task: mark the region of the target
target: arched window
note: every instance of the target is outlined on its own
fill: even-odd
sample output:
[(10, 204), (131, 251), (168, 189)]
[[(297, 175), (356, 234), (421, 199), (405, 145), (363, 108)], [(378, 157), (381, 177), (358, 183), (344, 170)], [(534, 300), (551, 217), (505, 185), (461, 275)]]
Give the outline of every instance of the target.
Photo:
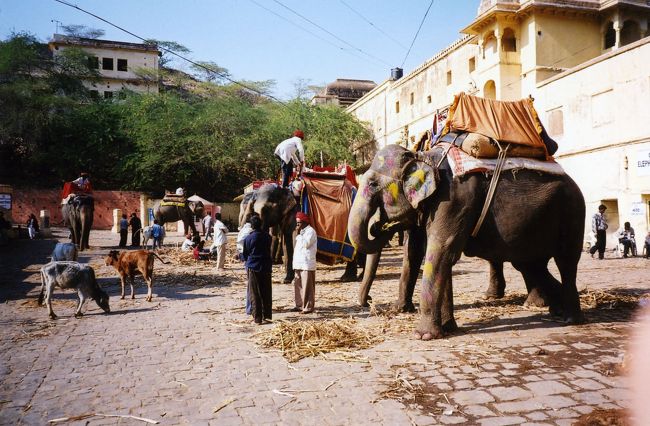
[(637, 21), (631, 20), (626, 20), (623, 25), (621, 32), (621, 45), (623, 46), (631, 43), (640, 39), (640, 27)]
[(517, 48), (516, 47), (516, 40), (515, 35), (513, 30), (509, 28), (506, 28), (503, 33), (501, 41), (502, 50), (506, 52), (516, 52)]
[(494, 80), (490, 80), (485, 83), (483, 90), (483, 97), (489, 99), (496, 99), (496, 88)]
[(495, 36), (491, 34), (484, 39), (483, 58), (487, 56), (493, 55), (496, 51), (497, 42), (495, 37), (493, 37)]
[(616, 40), (616, 33), (613, 26), (613, 22), (609, 22), (607, 25), (606, 30), (604, 36), (604, 49), (608, 49), (614, 47)]

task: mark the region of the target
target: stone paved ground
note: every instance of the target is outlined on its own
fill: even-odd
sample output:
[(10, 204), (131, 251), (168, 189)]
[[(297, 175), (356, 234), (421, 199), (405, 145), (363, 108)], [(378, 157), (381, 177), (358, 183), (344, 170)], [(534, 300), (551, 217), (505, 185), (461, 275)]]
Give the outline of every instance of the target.
[[(377, 307), (371, 311), (355, 306), (358, 284), (337, 283), (342, 267), (321, 267), (317, 274), (317, 312), (308, 319), (318, 321), (335, 318), (356, 318), (358, 328), (376, 330), (382, 341), (367, 350), (340, 352), (288, 363), (279, 352), (258, 347), (255, 332), (269, 333), (275, 325), (253, 327), (243, 312), (245, 277), (240, 265), (229, 262), (226, 274), (215, 275), (212, 267), (155, 262), (156, 280), (153, 303), (144, 302), (146, 287), (138, 280), (135, 300), (120, 300), (117, 276), (100, 258), (119, 238), (107, 232), (92, 232), (93, 249), (80, 259), (95, 266), (101, 286), (110, 293), (112, 314), (105, 316), (93, 301), (86, 306), (83, 319), (72, 317), (76, 295), (56, 290), (53, 306), (60, 319), (53, 322), (36, 302), (40, 286), (38, 272), (57, 239), (63, 240), (63, 232), (57, 229), (53, 239), (35, 241), (19, 240), (10, 248), (0, 246), (0, 424), (46, 424), (48, 420), (91, 413), (139, 416), (166, 424), (394, 424), (567, 425), (596, 408), (625, 408), (630, 396), (624, 375), (627, 337), (636, 324), (633, 314), (639, 296), (646, 293), (649, 262), (643, 259), (607, 259), (601, 262), (584, 255), (579, 270), (579, 289), (587, 291), (582, 300), (588, 324), (563, 327), (544, 312), (521, 309), (525, 291), (521, 278), (507, 266), (508, 293), (504, 301), (485, 303), (479, 301), (487, 283), (487, 263), (463, 257), (454, 270), (456, 317), (462, 331), (441, 341), (421, 342), (410, 339), (417, 315), (392, 313), (388, 306), (396, 296), (401, 257), (399, 248), (388, 249), (372, 294)], [(306, 319), (287, 310), (292, 307), (292, 287), (280, 283), (281, 271), (274, 272), (274, 320), (296, 321)], [(132, 418), (94, 416), (68, 424), (146, 424)], [(603, 298), (618, 291), (617, 297)]]

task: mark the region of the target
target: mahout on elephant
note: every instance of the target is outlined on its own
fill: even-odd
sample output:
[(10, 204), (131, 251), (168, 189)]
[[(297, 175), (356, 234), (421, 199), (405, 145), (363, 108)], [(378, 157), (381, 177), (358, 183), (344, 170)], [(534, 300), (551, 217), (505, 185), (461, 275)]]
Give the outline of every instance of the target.
[(169, 222), (183, 221), (185, 231), (190, 230), (194, 236), (199, 235), (194, 223), (194, 216), (201, 218), (205, 217), (204, 206), (201, 201), (188, 201), (183, 195), (176, 197), (172, 194), (166, 194), (162, 201), (156, 203), (154, 207), (154, 216), (158, 221), (161, 226)]
[[(577, 264), (581, 254), (585, 212), (584, 198), (575, 182), (565, 173), (555, 174), (525, 169), (502, 174), (492, 200), (477, 235), (471, 235), (482, 211), (491, 180), (485, 173), (471, 173), (454, 176), (447, 157), (450, 148), (440, 145), (425, 153), (414, 153), (396, 145), (389, 145), (377, 153), (369, 170), (364, 174), (350, 214), (348, 229), (350, 238), (358, 249), (367, 253), (378, 253), (396, 229), (408, 229), (419, 224), (425, 231), (425, 250), (420, 309), (421, 317), (414, 336), (424, 340), (443, 337), (445, 331), (451, 331), (457, 328), (453, 314), (452, 267), (463, 253), (468, 256), (477, 256), (497, 265), (509, 261), (522, 274), (527, 285), (541, 288), (547, 296), (551, 313), (563, 315), (566, 322), (575, 323), (583, 321), (576, 285)], [(553, 258), (561, 275), (561, 283), (549, 273), (548, 263)]]
[(71, 240), (79, 247), (79, 251), (83, 251), (89, 248), (89, 235), (92, 227), (94, 216), (94, 199), (92, 195), (79, 193), (81, 194), (70, 194), (64, 200), (62, 206), (62, 216), (65, 224), (70, 230)]

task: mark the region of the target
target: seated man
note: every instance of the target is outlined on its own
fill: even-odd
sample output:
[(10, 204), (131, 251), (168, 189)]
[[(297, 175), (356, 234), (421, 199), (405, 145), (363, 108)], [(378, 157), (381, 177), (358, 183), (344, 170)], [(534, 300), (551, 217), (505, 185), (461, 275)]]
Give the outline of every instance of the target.
[(623, 227), (617, 231), (616, 236), (621, 244), (623, 244), (624, 248), (624, 253), (623, 257), (627, 258), (630, 251), (633, 256), (636, 255), (636, 251), (635, 234), (634, 229), (631, 227), (629, 222), (625, 222)]
[(189, 232), (185, 237), (185, 239), (182, 244), (181, 247), (181, 251), (185, 252), (192, 251), (195, 245), (195, 244), (192, 239), (192, 237), (193, 237), (191, 232)]
[(75, 187), (75, 191), (73, 192), (78, 192), (83, 193), (92, 192), (92, 187), (89, 178), (89, 174), (85, 172), (81, 172), (80, 177), (72, 181)]

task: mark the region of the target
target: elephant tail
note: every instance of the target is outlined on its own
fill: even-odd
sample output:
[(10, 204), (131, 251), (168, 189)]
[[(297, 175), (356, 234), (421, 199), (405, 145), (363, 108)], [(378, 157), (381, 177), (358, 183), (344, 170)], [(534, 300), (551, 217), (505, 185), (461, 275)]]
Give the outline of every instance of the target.
[(164, 264), (168, 264), (171, 262), (166, 262), (160, 257), (155, 253), (152, 253), (154, 256)]

